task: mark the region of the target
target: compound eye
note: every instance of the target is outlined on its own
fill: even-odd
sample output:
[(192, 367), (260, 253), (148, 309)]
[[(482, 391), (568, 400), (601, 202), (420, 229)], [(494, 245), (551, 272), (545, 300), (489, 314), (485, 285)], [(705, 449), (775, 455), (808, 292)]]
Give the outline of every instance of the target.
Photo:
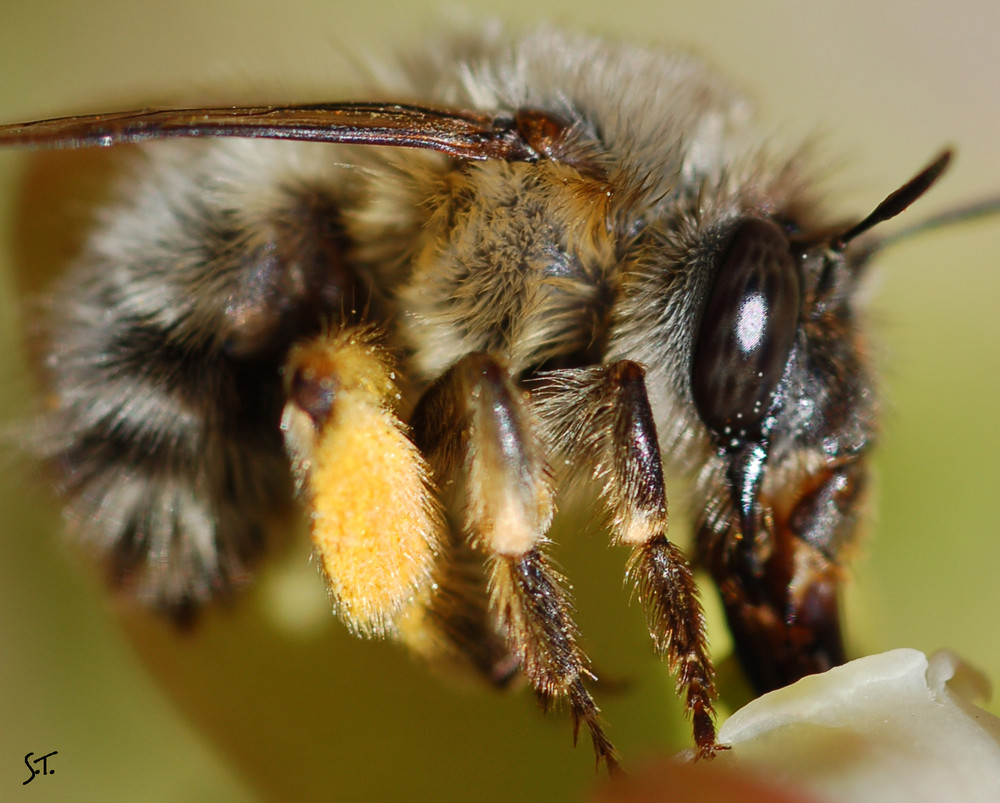
[(767, 413), (788, 359), (796, 335), (800, 303), (799, 272), (786, 235), (774, 222), (752, 217), (739, 225), (726, 251), (711, 286), (696, 337), (692, 367), (692, 394), (698, 413), (706, 425), (725, 439), (740, 440), (760, 438), (760, 423)]

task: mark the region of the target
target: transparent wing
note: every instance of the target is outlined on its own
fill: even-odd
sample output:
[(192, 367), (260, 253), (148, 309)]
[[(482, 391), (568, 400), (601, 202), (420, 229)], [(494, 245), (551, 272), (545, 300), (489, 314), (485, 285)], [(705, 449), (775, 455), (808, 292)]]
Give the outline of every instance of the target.
[(475, 160), (536, 161), (540, 155), (534, 144), (539, 118), (558, 126), (539, 111), (508, 116), (398, 104), (336, 103), (301, 105), (203, 108), (197, 109), (152, 108), (122, 112), (57, 118), (0, 127), (0, 146), (22, 146), (48, 148), (101, 147), (176, 137), (237, 137), (410, 147), (439, 151), (458, 158)]

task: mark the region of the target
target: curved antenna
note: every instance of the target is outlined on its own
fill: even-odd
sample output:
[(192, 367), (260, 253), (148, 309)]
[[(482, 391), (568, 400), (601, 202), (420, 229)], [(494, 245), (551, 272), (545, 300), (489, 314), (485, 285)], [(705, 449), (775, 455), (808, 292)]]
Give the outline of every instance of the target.
[(995, 196), (966, 204), (932, 216), (894, 233), (874, 243), (869, 252), (874, 253), (908, 238), (935, 229), (984, 217), (1000, 214), (1000, 196)]
[(410, 147), (438, 151), (454, 157), (475, 160), (535, 161), (553, 150), (553, 141), (566, 127), (546, 112), (523, 110), (510, 116), (400, 104), (356, 103), (319, 104), (186, 109), (154, 108), (116, 113), (55, 118), (17, 125), (0, 126), (0, 146), (23, 146), (47, 148), (108, 147), (114, 145), (177, 137), (231, 137), (285, 139), (301, 141)]
[(935, 184), (948, 166), (953, 156), (952, 149), (945, 149), (926, 167), (911, 179), (884, 199), (868, 216), (845, 232), (832, 238), (829, 245), (833, 251), (842, 252), (851, 241), (876, 225), (894, 217), (903, 211)]

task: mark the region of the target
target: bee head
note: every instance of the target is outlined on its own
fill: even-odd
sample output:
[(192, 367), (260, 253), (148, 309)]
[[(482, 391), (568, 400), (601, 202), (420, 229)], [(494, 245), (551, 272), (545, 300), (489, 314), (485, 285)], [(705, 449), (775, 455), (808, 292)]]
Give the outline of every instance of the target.
[(854, 301), (864, 267), (883, 242), (859, 237), (878, 223), (898, 214), (937, 181), (951, 157), (947, 151), (857, 224), (803, 237), (793, 227), (762, 216), (737, 220), (719, 252), (695, 332), (690, 379), (694, 408), (711, 435), (723, 467), (715, 477), (716, 498), (700, 528), (701, 556), (719, 583), (738, 647), (752, 676), (756, 666), (779, 674), (750, 678), (761, 691), (782, 685), (788, 680), (842, 662), (836, 593), (840, 578), (838, 555), (851, 540), (867, 478), (867, 455), (876, 431), (876, 403), (866, 362), (863, 335), (855, 320)]

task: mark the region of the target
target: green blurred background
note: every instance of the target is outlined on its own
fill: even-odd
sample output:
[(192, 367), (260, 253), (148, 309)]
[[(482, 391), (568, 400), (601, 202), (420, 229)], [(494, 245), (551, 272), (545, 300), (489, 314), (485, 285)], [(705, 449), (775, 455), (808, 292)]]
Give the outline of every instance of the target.
[[(540, 716), (528, 694), (496, 695), (432, 676), (392, 645), (354, 641), (330, 615), (304, 545), (281, 554), (240, 604), (212, 614), (195, 635), (184, 638), (109, 601), (95, 575), (61, 540), (58, 504), (9, 446), (0, 460), (0, 800), (125, 801), (576, 799), (594, 780), (590, 748), (573, 749), (563, 715)], [(950, 645), (1000, 683), (1000, 532), (998, 380), (1000, 376), (1000, 223), (1000, 218), (915, 239), (887, 253), (871, 285), (886, 394), (885, 435), (878, 463), (878, 505), (848, 595), (848, 628), (855, 655), (908, 645), (928, 651)], [(910, 220), (1000, 190), (1000, 6), (992, 0), (852, 0), (840, 3), (627, 1), (621, 4), (507, 0), (502, 16), (520, 25), (549, 20), (586, 31), (692, 47), (751, 92), (761, 106), (761, 118), (782, 140), (820, 134), (831, 165), (832, 205), (848, 214), (866, 212), (946, 143), (957, 145), (959, 158), (950, 176), (908, 216)], [(154, 101), (192, 99), (207, 87), (300, 89), (299, 94), (336, 97), (343, 54), (415, 45), (447, 13), (438, 2), (373, 0), (351, 7), (319, 1), (178, 0), (168, 5), (119, 0), (0, 2), (0, 118), (5, 122)], [(625, 684), (599, 693), (614, 739), (628, 760), (687, 744), (668, 676), (650, 655), (641, 618), (620, 581), (625, 555), (582, 537), (558, 554), (574, 585), (587, 648), (602, 673)], [(30, 159), (24, 153), (0, 153), (0, 421), (29, 415), (34, 405), (20, 338), (26, 313), (9, 243), (36, 223), (15, 215)], [(24, 754), (53, 752), (52, 774), (24, 787)], [(461, 13), (479, 17), (498, 13), (491, 3), (463, 4)], [(712, 642), (721, 658), (728, 650), (728, 639), (716, 620)]]

